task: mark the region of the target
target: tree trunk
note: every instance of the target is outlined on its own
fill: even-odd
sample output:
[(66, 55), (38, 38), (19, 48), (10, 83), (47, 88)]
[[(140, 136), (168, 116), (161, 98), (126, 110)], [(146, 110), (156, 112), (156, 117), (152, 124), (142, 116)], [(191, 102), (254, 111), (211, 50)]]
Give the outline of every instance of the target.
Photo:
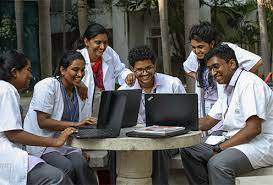
[(167, 0), (158, 0), (159, 10), (160, 21), (161, 35), (162, 47), (163, 65), (164, 73), (167, 74), (171, 74), (170, 55), (169, 47), (170, 47), (169, 39), (169, 35), (168, 18), (168, 11)]
[(41, 75), (42, 79), (44, 78), (52, 75), (52, 53), (51, 48), (52, 50), (51, 41), (51, 34), (50, 15), (50, 0), (38, 0), (39, 21), (39, 44), (41, 71)]
[(67, 51), (66, 50), (66, 0), (63, 0), (63, 21), (62, 19), (63, 23), (62, 22), (63, 26), (62, 24), (63, 29), (63, 52)]
[(15, 0), (15, 11), (16, 25), (17, 41), (17, 49), (19, 52), (23, 52), (23, 38), (24, 34), (23, 29), (23, 24), (24, 26), (23, 22), (24, 16), (23, 18), (24, 6), (24, 1), (22, 0)]
[(264, 72), (269, 72), (270, 70), (270, 66), (269, 53), (268, 49), (269, 47), (268, 38), (267, 25), (265, 17), (264, 2), (264, 0), (257, 0), (258, 9), (258, 13), (259, 23), (260, 33), (261, 55), (264, 62), (263, 69)]
[[(191, 47), (188, 37), (189, 39), (189, 32), (192, 26), (199, 23), (199, 0), (184, 0), (184, 14), (185, 32), (185, 52), (187, 57), (190, 53), (191, 51)], [(191, 79), (193, 78), (186, 77), (187, 87), (187, 92), (195, 93), (195, 80)]]
[(80, 35), (82, 37), (88, 25), (88, 13), (87, 0), (79, 0), (77, 1), (78, 15), (78, 19)]

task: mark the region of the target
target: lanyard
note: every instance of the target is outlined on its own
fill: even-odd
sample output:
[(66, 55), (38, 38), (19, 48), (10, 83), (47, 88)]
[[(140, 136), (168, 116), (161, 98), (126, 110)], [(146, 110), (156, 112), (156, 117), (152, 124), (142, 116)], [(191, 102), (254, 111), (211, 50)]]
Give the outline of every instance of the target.
[[(230, 104), (228, 100), (228, 96), (227, 94), (226, 105), (227, 103), (227, 108), (224, 114), (224, 118), (225, 118), (227, 113), (229, 109)], [(240, 76), (243, 71), (242, 69), (239, 74), (237, 79), (236, 80), (234, 85), (233, 90), (234, 91), (235, 88)], [(233, 92), (232, 93), (232, 97), (230, 99), (230, 103), (231, 101), (233, 96)]]
[(61, 85), (61, 89), (63, 97), (64, 103), (64, 108), (63, 117), (65, 121), (70, 121), (75, 122), (79, 121), (79, 107), (77, 95), (75, 88), (73, 88), (72, 95), (72, 97), (70, 98), (67, 93), (62, 82), (60, 80)]

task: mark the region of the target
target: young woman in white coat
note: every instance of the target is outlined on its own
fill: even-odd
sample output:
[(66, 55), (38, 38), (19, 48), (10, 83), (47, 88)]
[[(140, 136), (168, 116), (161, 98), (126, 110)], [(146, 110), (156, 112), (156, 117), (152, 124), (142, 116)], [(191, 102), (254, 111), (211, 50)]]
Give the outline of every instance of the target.
[[(125, 81), (127, 84), (131, 84), (136, 80), (133, 74), (129, 69), (125, 68), (125, 65), (121, 61), (119, 56), (108, 44), (108, 33), (106, 29), (101, 25), (97, 23), (94, 23), (88, 26), (81, 40), (78, 44), (78, 51), (83, 55), (86, 62), (85, 72), (85, 76), (83, 79), (84, 84), (88, 89), (87, 97), (88, 95), (87, 103), (94, 104), (93, 108), (97, 108), (99, 104), (100, 92), (104, 90), (114, 90), (116, 79), (120, 83), (118, 84), (123, 85)], [(98, 110), (94, 110), (93, 116), (97, 117)], [(80, 92), (84, 91), (84, 86), (79, 87)]]
[[(84, 76), (85, 66), (85, 62), (83, 56), (78, 51), (69, 51), (63, 55), (58, 66), (54, 77), (50, 77), (42, 80), (35, 85), (33, 95), (28, 112), (25, 118), (24, 128), (28, 131), (43, 136), (57, 137), (61, 131), (69, 127), (95, 123), (97, 121), (93, 118), (89, 117), (91, 114), (91, 106), (79, 98), (77, 90), (75, 86), (79, 84)], [(97, 184), (97, 179), (95, 174), (89, 166), (80, 149), (67, 146), (57, 147), (39, 147), (27, 146), (27, 150), (36, 156), (40, 157), (48, 163), (64, 171), (72, 180), (76, 184), (86, 185)]]
[(19, 104), (20, 100), (19, 94), (17, 90), (28, 88), (30, 77), (31, 79), (31, 62), (24, 55), (14, 50), (11, 50), (4, 54), (0, 58), (0, 134), (0, 184), (11, 185), (27, 185), (25, 184), (38, 185), (42, 184), (45, 185), (60, 184), (65, 185), (73, 184), (70, 179), (59, 169), (45, 163), (42, 159), (28, 154), (26, 151), (22, 150), (22, 145), (30, 145), (50, 147), (58, 147), (62, 146), (70, 134), (74, 132), (75, 128), (66, 128), (57, 138), (41, 137), (24, 131), (22, 127), (22, 122)]

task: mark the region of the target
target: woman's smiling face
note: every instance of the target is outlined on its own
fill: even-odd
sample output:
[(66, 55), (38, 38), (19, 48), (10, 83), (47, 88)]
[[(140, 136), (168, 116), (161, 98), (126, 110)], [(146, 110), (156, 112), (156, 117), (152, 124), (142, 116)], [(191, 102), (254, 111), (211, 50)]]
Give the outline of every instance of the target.
[(62, 75), (62, 79), (64, 84), (71, 86), (79, 85), (80, 84), (83, 77), (84, 77), (85, 63), (84, 61), (80, 59), (75, 59), (77, 60), (73, 60), (69, 66), (65, 69), (64, 68), (62, 65), (60, 69)]

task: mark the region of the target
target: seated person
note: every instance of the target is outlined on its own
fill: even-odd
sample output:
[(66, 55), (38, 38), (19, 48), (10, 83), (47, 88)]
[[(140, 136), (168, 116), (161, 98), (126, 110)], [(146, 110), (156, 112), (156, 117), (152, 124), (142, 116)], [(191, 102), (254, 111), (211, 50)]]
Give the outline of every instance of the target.
[[(91, 117), (91, 106), (93, 105), (81, 100), (75, 87), (76, 85), (80, 84), (84, 75), (85, 63), (83, 56), (78, 51), (69, 51), (63, 55), (58, 66), (54, 77), (50, 77), (42, 80), (35, 85), (32, 99), (25, 120), (24, 126), (27, 131), (41, 136), (56, 137), (60, 134), (60, 132), (69, 127), (95, 123), (96, 120)], [(86, 160), (83, 156), (80, 149), (67, 146), (57, 147), (39, 147), (27, 146), (27, 150), (34, 155), (40, 157), (48, 163), (64, 171), (72, 180), (76, 184), (82, 184), (86, 185), (97, 184), (97, 179), (95, 174), (88, 164)]]
[[(129, 53), (128, 59), (136, 78), (135, 84), (133, 86), (129, 86), (126, 84), (122, 85), (119, 89), (121, 90), (126, 89), (142, 89), (143, 94), (141, 102), (140, 107), (138, 119), (138, 123), (143, 123), (144, 125), (146, 120), (145, 116), (144, 93), (186, 93), (181, 81), (178, 78), (156, 72), (156, 67), (155, 63), (156, 57), (154, 52), (149, 48), (144, 46), (132, 49)], [(169, 159), (173, 155), (177, 153), (177, 150), (166, 150), (162, 151), (153, 151), (153, 172), (152, 176), (154, 185), (168, 185)]]
[(31, 145), (49, 147), (59, 147), (63, 145), (69, 135), (73, 133), (75, 129), (70, 127), (66, 129), (56, 138), (46, 137), (41, 137), (24, 131), (22, 127), (22, 122), (19, 105), (20, 99), (18, 90), (27, 89), (28, 87), (31, 76), (31, 61), (22, 54), (14, 50), (11, 50), (0, 56), (0, 133), (0, 184), (6, 185), (10, 184), (23, 185), (27, 184), (36, 185), (50, 185), (54, 184), (63, 185), (73, 185), (72, 181), (60, 170), (46, 163), (41, 159), (31, 155), (22, 149), (22, 145)]
[[(226, 44), (234, 50), (238, 63), (240, 68), (242, 68), (247, 71), (256, 72), (263, 63), (261, 57), (234, 44), (230, 43), (226, 43), (222, 42), (222, 36), (215, 27), (208, 22), (201, 22), (200, 24), (194, 25), (192, 27), (189, 34), (189, 40), (191, 43), (192, 51), (186, 60), (183, 64), (186, 74), (196, 80), (196, 93), (198, 93), (199, 103), (199, 117), (203, 117), (207, 115), (212, 106), (223, 93), (223, 87), (215, 82), (212, 77), (209, 73), (206, 65), (204, 61), (204, 56), (213, 48), (217, 46), (222, 44)], [(221, 130), (222, 125), (220, 121), (215, 127), (208, 131), (208, 134), (216, 130)]]
[(208, 136), (215, 139), (208, 138), (206, 142), (195, 146), (181, 149), (181, 155), (185, 171), (187, 178), (191, 184), (235, 184), (235, 177), (241, 174), (259, 168), (268, 166), (273, 164), (273, 98), (272, 91), (259, 77), (252, 73), (239, 68), (237, 60), (234, 51), (227, 45), (220, 45), (209, 51), (205, 58), (208, 69), (216, 81), (220, 84), (225, 84), (224, 94), (215, 103), (207, 116), (199, 119), (200, 129), (205, 131), (211, 128), (223, 119), (223, 128), (227, 131), (220, 136)]

